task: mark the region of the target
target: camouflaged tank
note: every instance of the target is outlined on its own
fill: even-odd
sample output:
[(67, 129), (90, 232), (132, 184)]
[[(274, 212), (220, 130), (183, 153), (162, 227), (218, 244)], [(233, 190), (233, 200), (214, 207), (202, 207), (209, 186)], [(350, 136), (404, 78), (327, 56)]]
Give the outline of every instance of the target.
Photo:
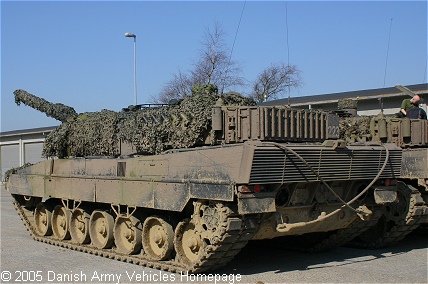
[[(401, 240), (407, 235), (420, 226), (427, 227), (428, 217), (428, 121), (424, 119), (399, 118), (395, 115), (384, 115), (382, 111), (376, 116), (356, 116), (356, 101), (354, 101), (355, 112), (351, 112), (339, 102), (338, 107), (340, 115), (340, 138), (350, 142), (365, 142), (370, 141), (384, 143), (393, 143), (403, 149), (403, 156), (396, 201), (380, 207), (382, 215), (378, 222), (371, 228), (352, 241), (350, 244), (357, 247), (372, 248), (379, 248), (391, 245)], [(415, 95), (411, 90), (398, 85), (399, 89), (411, 96)]]
[(305, 242), (304, 247), (308, 249), (331, 248), (353, 239), (376, 222), (380, 217), (372, 209), (378, 204), (389, 204), (395, 202), (397, 187), (392, 181), (400, 176), (402, 149), (394, 144), (366, 143), (347, 143), (339, 138), (339, 118), (335, 113), (313, 110), (294, 110), (287, 107), (262, 107), (236, 93), (221, 94), (209, 93), (196, 94), (172, 105), (150, 107), (146, 106), (132, 106), (120, 112), (104, 111), (79, 114), (67, 106), (47, 102), (18, 89), (15, 93), (17, 102), (22, 102), (64, 122), (46, 138), (44, 149), (45, 161), (12, 170), (7, 174), (6, 189), (12, 194), (15, 207), (25, 226), (35, 240), (66, 248), (172, 272), (198, 272), (216, 269), (225, 265), (251, 240), (276, 239), (299, 236), (305, 239), (316, 234), (321, 242)]

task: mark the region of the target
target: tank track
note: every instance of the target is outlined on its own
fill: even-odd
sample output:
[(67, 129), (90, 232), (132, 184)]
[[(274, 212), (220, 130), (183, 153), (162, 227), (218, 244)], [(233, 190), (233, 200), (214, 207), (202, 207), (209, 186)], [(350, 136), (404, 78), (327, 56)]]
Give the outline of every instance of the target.
[(424, 234), (428, 235), (428, 223), (423, 223), (425, 224), (422, 224), (416, 229), (418, 233), (423, 234)]
[(204, 271), (217, 269), (227, 264), (248, 242), (253, 236), (257, 228), (259, 219), (256, 215), (250, 218), (243, 218), (240, 228), (229, 228), (228, 223), (231, 218), (235, 219), (238, 217), (229, 214), (225, 216), (222, 226), (225, 228), (218, 237), (218, 242), (214, 245), (208, 245), (204, 251), (204, 253), (197, 262), (192, 265), (188, 265), (178, 262), (177, 258), (167, 261), (157, 261), (148, 259), (141, 254), (137, 255), (125, 255), (115, 252), (114, 249), (99, 249), (89, 245), (81, 245), (73, 243), (69, 240), (62, 241), (55, 239), (51, 236), (42, 236), (38, 235), (34, 227), (34, 222), (33, 211), (27, 209), (23, 206), (13, 197), (13, 201), (14, 207), (30, 235), (34, 240), (45, 243), (73, 250), (87, 253), (107, 258), (142, 266), (156, 269), (173, 273), (199, 273)]
[(427, 223), (428, 217), (428, 212), (427, 207), (423, 200), (419, 191), (415, 188), (407, 184), (407, 188), (411, 191), (409, 202), (409, 208), (405, 218), (397, 221), (394, 225), (384, 232), (381, 237), (378, 238), (374, 241), (368, 242), (361, 239), (357, 237), (349, 243), (349, 246), (353, 247), (369, 249), (376, 249), (381, 248), (392, 245), (402, 240), (409, 234), (416, 229), (422, 224)]

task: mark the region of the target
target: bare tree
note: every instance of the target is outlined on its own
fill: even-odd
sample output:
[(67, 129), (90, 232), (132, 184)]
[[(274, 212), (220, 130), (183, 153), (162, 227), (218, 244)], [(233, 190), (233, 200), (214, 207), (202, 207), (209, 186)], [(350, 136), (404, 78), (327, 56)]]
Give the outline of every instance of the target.
[(242, 70), (237, 62), (230, 60), (230, 51), (225, 43), (225, 39), (226, 35), (218, 23), (215, 23), (213, 31), (208, 27), (205, 29), (199, 52), (198, 58), (193, 65), (194, 69), (190, 71), (188, 75), (179, 70), (178, 74), (164, 85), (157, 99), (156, 97), (151, 99), (158, 102), (167, 102), (171, 99), (176, 98), (182, 98), (191, 95), (191, 88), (195, 85), (206, 85), (210, 84), (218, 86), (220, 93), (232, 87), (244, 86), (245, 81), (241, 76)]
[(199, 52), (199, 59), (195, 65), (195, 69), (192, 73), (200, 84), (212, 84), (217, 85), (221, 93), (222, 92), (229, 87), (244, 86), (244, 80), (240, 75), (242, 72), (241, 68), (236, 61), (231, 60), (230, 50), (224, 42), (226, 35), (219, 24), (215, 22), (213, 31), (209, 27), (205, 29), (203, 39), (201, 43), (202, 47)]
[(283, 63), (279, 64), (271, 64), (271, 66), (263, 70), (259, 75), (257, 79), (254, 83), (252, 92), (250, 95), (253, 99), (260, 103), (269, 100), (275, 99), (284, 94), (288, 87), (299, 87), (302, 83), (300, 75), (300, 71), (293, 65), (286, 65)]
[(152, 97), (152, 101), (156, 103), (168, 103), (171, 99), (182, 98), (186, 97), (191, 95), (191, 88), (194, 83), (190, 77), (179, 70), (178, 73), (174, 75), (173, 79), (165, 83), (161, 91), (157, 97)]

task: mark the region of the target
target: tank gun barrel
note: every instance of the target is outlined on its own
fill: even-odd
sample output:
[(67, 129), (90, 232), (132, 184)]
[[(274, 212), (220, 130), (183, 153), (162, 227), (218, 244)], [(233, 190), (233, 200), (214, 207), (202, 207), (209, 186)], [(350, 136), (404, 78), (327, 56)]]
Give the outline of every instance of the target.
[(398, 83), (395, 87), (400, 90), (404, 93), (410, 96), (411, 97), (415, 96), (417, 94), (415, 93), (406, 87), (403, 86), (399, 84)]
[(15, 98), (15, 102), (18, 106), (22, 103), (28, 106), (40, 111), (46, 114), (46, 115), (62, 122), (66, 122), (70, 118), (76, 117), (78, 115), (74, 109), (74, 108), (65, 105), (60, 103), (52, 103), (42, 98), (40, 98), (23, 90), (15, 90), (14, 93)]

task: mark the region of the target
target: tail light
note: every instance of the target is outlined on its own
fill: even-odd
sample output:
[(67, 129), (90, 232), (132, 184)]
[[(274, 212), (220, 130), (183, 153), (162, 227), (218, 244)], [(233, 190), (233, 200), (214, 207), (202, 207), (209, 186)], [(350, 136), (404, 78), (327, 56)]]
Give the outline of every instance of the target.
[(245, 185), (239, 186), (239, 192), (245, 193), (249, 193), (253, 192), (258, 193), (262, 191), (263, 187), (261, 185), (257, 184), (258, 185)]
[(385, 185), (388, 186), (393, 186), (397, 184), (398, 180), (396, 179), (386, 179), (385, 181)]

